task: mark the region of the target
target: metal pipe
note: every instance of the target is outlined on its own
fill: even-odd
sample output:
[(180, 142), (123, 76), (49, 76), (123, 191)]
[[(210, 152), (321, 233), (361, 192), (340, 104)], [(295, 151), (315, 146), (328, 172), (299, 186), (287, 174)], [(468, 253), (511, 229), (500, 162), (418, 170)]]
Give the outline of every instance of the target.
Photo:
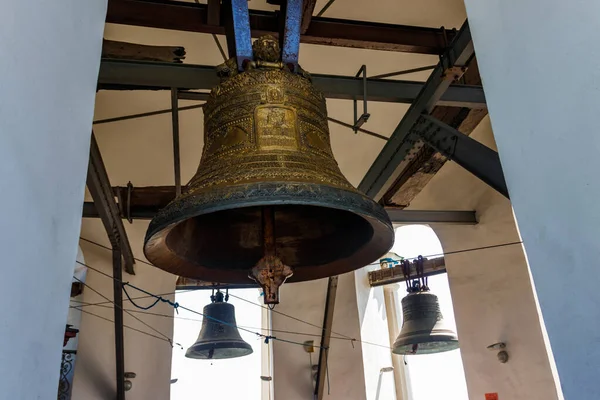
[(314, 394), (315, 394), (316, 400), (322, 400), (324, 395), (325, 380), (327, 371), (327, 365), (328, 353), (332, 331), (333, 317), (338, 281), (338, 276), (329, 277), (325, 307), (322, 333), (320, 345), (318, 369), (317, 372), (317, 377)]
[[(387, 141), (389, 139), (385, 136), (362, 128), (358, 128), (357, 131)], [(330, 117), (327, 117), (328, 120), (339, 125), (352, 129), (354, 129), (353, 125), (344, 122)]]
[(173, 145), (174, 163), (175, 184), (176, 192), (176, 197), (179, 197), (181, 194), (181, 178), (180, 155), (179, 132), (178, 102), (178, 88), (171, 88), (171, 100), (172, 122)]
[(375, 400), (379, 400), (381, 386), (382, 378), (383, 373), (388, 372), (390, 372), (394, 370), (394, 367), (385, 367), (380, 369), (379, 374), (377, 388)]
[(123, 302), (121, 282), (122, 281), (121, 250), (117, 247), (113, 247), (112, 251), (113, 271), (114, 309), (115, 343), (117, 393), (116, 400), (125, 400), (125, 384), (124, 351), (124, 339), (123, 306)]
[[(384, 287), (384, 300), (388, 330), (389, 340), (393, 344), (400, 331), (401, 321), (401, 308), (399, 298), (400, 285), (392, 284)], [(394, 382), (396, 396), (396, 400), (412, 400), (412, 389), (410, 385), (410, 379), (408, 369), (404, 362), (403, 356), (392, 354), (392, 359)]]

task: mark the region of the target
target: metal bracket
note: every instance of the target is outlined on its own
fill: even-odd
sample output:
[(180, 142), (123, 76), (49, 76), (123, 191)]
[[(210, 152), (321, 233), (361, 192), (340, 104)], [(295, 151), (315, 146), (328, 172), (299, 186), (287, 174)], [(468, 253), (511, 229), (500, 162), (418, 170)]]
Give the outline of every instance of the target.
[(461, 66), (452, 66), (454, 67), (447, 68), (443, 73), (443, 79), (448, 80), (452, 81), (450, 82), (455, 82), (461, 79), (464, 74), (467, 70), (467, 67)]
[(430, 146), (458, 164), (496, 190), (507, 198), (509, 198), (508, 191), (504, 177), (499, 157), (497, 152), (429, 115), (423, 114), (417, 120), (410, 132), (411, 135), (421, 138)]
[(357, 100), (355, 96), (353, 100), (354, 112), (354, 123), (352, 128), (357, 134), (360, 127), (369, 120), (370, 115), (367, 110), (367, 74), (366, 65), (362, 65), (355, 77), (360, 77), (362, 73), (363, 93), (363, 111), (362, 115), (358, 118), (358, 109)]
[(124, 218), (131, 224), (133, 223), (133, 218), (131, 214), (131, 194), (133, 190), (133, 184), (129, 181), (127, 185), (127, 199), (123, 200), (122, 196), (121, 187), (117, 186), (113, 189), (116, 195), (117, 199), (117, 203), (121, 217)]
[(223, 5), (224, 11), (226, 15), (226, 33), (229, 56), (236, 58), (237, 66), (239, 71), (243, 71), (245, 66), (248, 62), (253, 60), (253, 56), (248, 5), (247, 0), (224, 0)]
[(303, 0), (288, 0), (284, 2), (284, 25), (282, 45), (282, 61), (292, 72), (296, 72), (298, 64), (300, 41), (300, 32), (303, 14)]

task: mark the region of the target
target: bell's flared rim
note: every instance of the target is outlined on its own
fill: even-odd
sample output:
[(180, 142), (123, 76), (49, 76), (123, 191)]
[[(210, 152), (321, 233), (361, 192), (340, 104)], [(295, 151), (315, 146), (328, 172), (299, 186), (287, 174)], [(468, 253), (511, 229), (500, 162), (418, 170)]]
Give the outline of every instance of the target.
[[(392, 353), (402, 355), (411, 355), (432, 354), (455, 350), (459, 348), (459, 342), (456, 334), (452, 330), (447, 330), (444, 332), (429, 333), (426, 337), (427, 332), (416, 332), (410, 335), (397, 338), (392, 347)], [(414, 350), (414, 345), (418, 345), (416, 353)]]
[(221, 283), (253, 283), (246, 270), (220, 270), (199, 265), (174, 253), (167, 244), (167, 236), (177, 225), (192, 218), (221, 211), (237, 209), (248, 207), (290, 205), (322, 207), (350, 212), (364, 219), (374, 231), (370, 241), (358, 249), (350, 256), (326, 264), (300, 267), (287, 282), (298, 282), (322, 278), (333, 275), (325, 271), (335, 271), (334, 275), (346, 273), (363, 267), (375, 261), (392, 247), (394, 240), (394, 232), (392, 224), (383, 207), (357, 190), (347, 190), (319, 183), (303, 182), (259, 182), (219, 187), (188, 194), (176, 199), (160, 211), (151, 221), (146, 234), (144, 252), (147, 259), (157, 267), (171, 273), (188, 278)]
[[(252, 347), (246, 342), (242, 340), (213, 340), (213, 341), (201, 343), (196, 343), (189, 348), (186, 352), (185, 357), (195, 359), (225, 359), (242, 357), (253, 353)], [(212, 350), (212, 357), (209, 356)]]

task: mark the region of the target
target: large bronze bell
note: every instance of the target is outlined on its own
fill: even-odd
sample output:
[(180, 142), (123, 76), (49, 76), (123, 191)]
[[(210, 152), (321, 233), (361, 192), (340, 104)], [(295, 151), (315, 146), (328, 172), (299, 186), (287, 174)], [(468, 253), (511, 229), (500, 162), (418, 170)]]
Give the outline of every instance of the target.
[(254, 42), (254, 60), (239, 74), (233, 58), (218, 68), (222, 82), (213, 89), (204, 108), (204, 148), (198, 169), (184, 193), (160, 211), (150, 223), (145, 240), (144, 254), (157, 267), (180, 276), (218, 283), (249, 283), (253, 279), (265, 289), (265, 303), (278, 303), (277, 287), (286, 280), (297, 282), (341, 274), (365, 266), (386, 252), (393, 243), (394, 235), (392, 225), (384, 209), (378, 204), (355, 189), (343, 176), (332, 154), (324, 96), (314, 88), (309, 75), (300, 69), (295, 74), (275, 58), (279, 53), (277, 40), (266, 36)]
[(223, 295), (220, 291), (211, 297), (212, 303), (205, 306), (203, 310), (204, 317), (202, 321), (201, 329), (197, 340), (187, 351), (185, 356), (189, 358), (200, 359), (221, 359), (241, 357), (252, 353), (253, 351), (250, 345), (241, 338), (236, 325), (234, 306), (228, 303), (223, 301)]
[(409, 294), (402, 299), (403, 317), (403, 322), (400, 334), (394, 343), (392, 352), (396, 354), (408, 355), (421, 354), (431, 354), (453, 350), (459, 347), (458, 339), (456, 333), (445, 324), (439, 305), (437, 296), (427, 291), (416, 291)]

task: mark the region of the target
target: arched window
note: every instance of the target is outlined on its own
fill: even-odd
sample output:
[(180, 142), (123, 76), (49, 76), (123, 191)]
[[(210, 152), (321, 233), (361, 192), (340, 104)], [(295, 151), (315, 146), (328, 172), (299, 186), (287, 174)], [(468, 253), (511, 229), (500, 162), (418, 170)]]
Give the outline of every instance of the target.
[[(428, 355), (406, 356), (405, 361), (407, 365), (409, 378), (412, 394), (411, 400), (428, 400), (440, 398), (456, 400), (468, 400), (468, 395), (460, 351), (460, 350)], [(421, 255), (425, 257), (434, 255), (439, 256), (443, 253), (441, 244), (436, 234), (429, 226), (421, 225), (410, 225), (396, 228), (395, 244), (391, 251), (407, 259)], [(428, 284), (431, 292), (438, 296), (441, 311), (445, 319), (454, 330), (456, 329), (449, 284), (446, 273), (428, 277)]]

